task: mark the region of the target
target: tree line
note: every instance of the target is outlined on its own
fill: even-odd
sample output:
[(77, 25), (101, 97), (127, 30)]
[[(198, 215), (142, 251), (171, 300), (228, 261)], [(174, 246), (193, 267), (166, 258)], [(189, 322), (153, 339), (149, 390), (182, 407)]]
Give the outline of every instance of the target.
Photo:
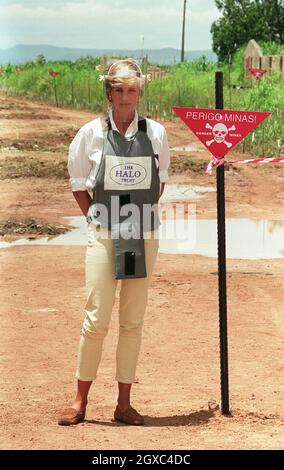
[(271, 41), (278, 44), (284, 44), (284, 0), (215, 0), (216, 5), (222, 14), (222, 16), (212, 24), (211, 29), (213, 40), (213, 50), (216, 54), (219, 62), (229, 62), (231, 57), (237, 50), (241, 46), (245, 44), (251, 39), (258, 41)]

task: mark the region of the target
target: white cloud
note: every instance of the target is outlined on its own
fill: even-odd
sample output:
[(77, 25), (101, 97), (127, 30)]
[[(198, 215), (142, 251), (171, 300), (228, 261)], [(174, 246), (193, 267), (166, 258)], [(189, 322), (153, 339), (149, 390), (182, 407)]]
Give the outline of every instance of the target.
[[(19, 43), (24, 44), (49, 44), (68, 47), (97, 48), (140, 48), (140, 34), (145, 34), (144, 48), (180, 47), (181, 28), (183, 0), (146, 0), (138, 2), (129, 0), (56, 0), (42, 1), (28, 0), (24, 1), (16, 0), (0, 0), (0, 47), (5, 48)], [(213, 0), (189, 0), (187, 8), (186, 37), (186, 49), (192, 50), (210, 48), (211, 44), (210, 27), (211, 23), (219, 16)]]

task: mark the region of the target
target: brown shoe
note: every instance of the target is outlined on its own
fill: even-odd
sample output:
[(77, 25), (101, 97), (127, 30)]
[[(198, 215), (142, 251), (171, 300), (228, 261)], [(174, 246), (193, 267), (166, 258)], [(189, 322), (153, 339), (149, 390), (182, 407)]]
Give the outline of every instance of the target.
[(134, 408), (130, 406), (130, 407), (123, 411), (118, 408), (118, 406), (117, 406), (114, 413), (114, 419), (117, 421), (123, 422), (123, 423), (131, 425), (141, 425), (145, 424), (145, 422), (143, 416), (137, 412)]
[(72, 408), (68, 408), (64, 410), (60, 416), (58, 421), (58, 425), (75, 425), (85, 420), (85, 414), (86, 410), (78, 412), (76, 409)]

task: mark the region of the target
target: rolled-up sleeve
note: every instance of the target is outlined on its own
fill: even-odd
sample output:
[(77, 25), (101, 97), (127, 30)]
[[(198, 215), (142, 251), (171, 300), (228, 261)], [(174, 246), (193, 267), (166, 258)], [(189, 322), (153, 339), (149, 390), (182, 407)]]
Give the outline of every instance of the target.
[(168, 141), (166, 132), (164, 128), (162, 127), (161, 139), (160, 144), (161, 146), (159, 155), (160, 159), (159, 164), (159, 172), (160, 182), (161, 182), (165, 183), (169, 181), (169, 176), (168, 171), (170, 163), (170, 153)]
[(89, 159), (87, 137), (84, 131), (79, 130), (71, 143), (69, 147), (68, 162), (68, 170), (70, 178), (69, 181), (73, 192), (78, 191), (82, 191), (86, 190), (86, 181), (89, 174), (92, 168), (92, 165)]

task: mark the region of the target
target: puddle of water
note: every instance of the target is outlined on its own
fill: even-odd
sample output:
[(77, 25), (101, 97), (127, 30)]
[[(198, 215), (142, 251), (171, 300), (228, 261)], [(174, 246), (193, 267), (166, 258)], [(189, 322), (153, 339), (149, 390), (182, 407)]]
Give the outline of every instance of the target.
[(202, 151), (196, 144), (192, 144), (190, 145), (178, 146), (170, 148), (170, 150), (177, 151), (193, 151), (198, 152)]
[[(226, 257), (232, 259), (263, 259), (284, 258), (284, 220), (278, 221), (243, 219), (226, 219)], [(163, 253), (181, 253), (196, 254), (211, 257), (217, 257), (217, 223), (216, 219), (203, 219), (195, 221), (195, 227), (193, 226), (194, 221), (190, 221), (191, 229), (185, 227), (188, 237), (185, 241), (175, 239), (169, 240), (161, 240), (159, 251)]]
[(209, 192), (216, 192), (216, 188), (201, 186), (177, 185), (170, 184), (165, 186), (165, 189), (160, 201), (188, 200), (195, 200), (199, 199)]
[[(261, 259), (284, 258), (284, 221), (255, 220), (245, 219), (226, 219), (226, 244), (227, 258), (238, 259)], [(170, 220), (163, 221), (160, 227), (160, 246), (159, 251), (163, 253), (186, 254), (196, 254), (211, 257), (217, 257), (217, 223), (215, 219), (188, 220), (180, 220), (176, 221)], [(21, 239), (10, 243), (0, 243), (1, 248), (23, 245), (86, 245), (87, 239), (87, 225), (84, 217), (75, 217), (73, 218), (66, 218), (70, 224), (76, 228), (71, 232), (59, 236), (49, 241), (45, 238), (30, 241), (25, 239)]]

